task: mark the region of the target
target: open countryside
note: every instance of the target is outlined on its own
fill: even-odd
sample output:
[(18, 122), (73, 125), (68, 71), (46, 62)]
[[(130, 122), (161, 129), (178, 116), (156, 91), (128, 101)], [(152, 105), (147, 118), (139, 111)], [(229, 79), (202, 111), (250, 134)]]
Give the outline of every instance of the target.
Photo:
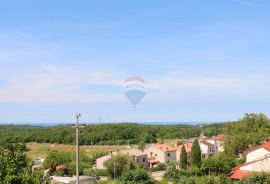
[[(269, 178), (266, 171), (269, 169), (268, 156), (270, 153), (270, 139), (269, 135), (270, 121), (264, 114), (247, 114), (239, 121), (215, 124), (187, 125), (148, 125), (123, 123), (117, 124), (88, 125), (84, 128), (80, 145), (80, 170), (82, 177), (82, 182), (93, 183), (124, 183), (125, 180), (131, 177), (130, 174), (135, 174), (144, 175), (144, 180), (154, 183), (184, 183), (185, 180), (190, 180), (191, 183), (202, 183), (206, 181), (213, 183), (246, 183), (257, 180), (259, 178)], [(11, 142), (16, 145), (21, 142), (25, 143), (25, 154), (34, 161), (34, 165), (31, 165), (34, 173), (43, 168), (46, 178), (42, 174), (38, 176), (43, 178), (44, 182), (71, 182), (75, 181), (74, 175), (75, 173), (75, 157), (76, 147), (73, 142), (66, 144), (59, 144), (71, 139), (69, 137), (74, 137), (74, 130), (71, 126), (65, 125), (53, 127), (40, 127), (17, 125), (1, 125), (0, 130), (10, 132), (1, 138), (3, 146), (5, 142)], [(104, 138), (95, 142), (93, 138), (88, 134), (88, 129), (99, 129), (102, 127), (104, 133), (109, 139)], [(65, 134), (65, 138), (59, 139), (53, 136), (47, 137), (41, 133), (46, 133), (48, 129), (55, 131), (56, 135), (64, 135), (60, 132), (70, 131), (70, 134)], [(136, 134), (124, 134), (130, 126)], [(178, 131), (186, 132), (186, 134), (177, 134)], [(25, 137), (17, 138), (22, 132)], [(35, 136), (37, 131), (41, 137)], [(144, 131), (146, 126), (148, 131)], [(32, 142), (38, 140), (42, 142)], [(2, 154), (2, 159), (6, 156)], [(115, 129), (119, 131), (112, 131)]]
[(110, 0), (48, 0), (44, 1), (26, 0), (10, 0), (0, 2), (0, 184), (270, 184), (270, 23), (270, 0)]

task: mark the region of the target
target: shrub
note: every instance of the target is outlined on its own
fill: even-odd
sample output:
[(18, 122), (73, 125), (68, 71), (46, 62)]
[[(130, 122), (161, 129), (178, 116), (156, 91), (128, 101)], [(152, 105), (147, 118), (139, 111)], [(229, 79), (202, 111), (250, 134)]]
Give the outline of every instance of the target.
[(266, 173), (262, 173), (260, 174), (256, 174), (249, 177), (239, 182), (239, 184), (259, 184), (266, 183), (264, 184), (270, 183), (270, 174)]
[(120, 182), (124, 184), (140, 184), (138, 183), (145, 184), (156, 184), (156, 182), (145, 170), (141, 169), (135, 169), (137, 170), (129, 171), (125, 172), (120, 178)]
[(176, 169), (176, 167), (169, 167), (169, 168), (166, 172), (164, 176), (164, 178), (165, 178), (171, 181), (178, 181), (179, 177), (180, 177), (180, 173), (179, 170)]
[(98, 176), (108, 176), (109, 174), (108, 170), (106, 169), (95, 169), (94, 172), (95, 175)]
[(127, 155), (119, 154), (117, 155), (112, 157), (104, 163), (104, 164), (107, 169), (109, 173), (112, 178), (121, 176), (123, 172), (130, 170), (134, 170), (135, 168), (135, 164), (131, 157)]
[(162, 163), (158, 163), (156, 167), (157, 170), (166, 170), (167, 166), (166, 164)]

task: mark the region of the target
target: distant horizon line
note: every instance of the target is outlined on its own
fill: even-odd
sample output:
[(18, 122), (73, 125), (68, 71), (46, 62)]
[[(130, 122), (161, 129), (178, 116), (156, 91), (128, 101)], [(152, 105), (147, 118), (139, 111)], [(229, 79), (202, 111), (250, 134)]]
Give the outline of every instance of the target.
[[(194, 125), (207, 124), (224, 123), (223, 121), (218, 122), (216, 121), (204, 121), (206, 122), (198, 121), (187, 121), (183, 122), (179, 121), (170, 121), (166, 122), (162, 121), (146, 122), (139, 122), (125, 121), (121, 121), (119, 122), (82, 122), (79, 124), (84, 124), (88, 125), (95, 124), (93, 125), (100, 124), (121, 124), (125, 123), (136, 124), (155, 125), (175, 125), (179, 124), (186, 125)], [(53, 126), (70, 125), (75, 123), (73, 122), (53, 122), (35, 123), (16, 123), (12, 122), (14, 123), (0, 123), (0, 125), (23, 125), (28, 126), (26, 125), (33, 126), (42, 126), (46, 127), (47, 126)]]

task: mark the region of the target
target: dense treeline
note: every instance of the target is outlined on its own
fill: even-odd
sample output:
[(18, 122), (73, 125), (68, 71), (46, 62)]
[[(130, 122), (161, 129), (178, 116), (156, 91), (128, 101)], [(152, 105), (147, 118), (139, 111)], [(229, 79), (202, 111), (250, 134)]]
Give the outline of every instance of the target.
[(267, 140), (270, 136), (270, 120), (263, 114), (257, 114), (251, 113), (253, 114), (246, 114), (244, 118), (237, 122), (224, 124), (224, 130), (223, 130), (226, 135), (224, 139), (225, 143), (225, 151), (229, 154), (234, 154), (236, 155), (241, 154), (250, 147), (252, 147), (258, 145)]
[[(201, 128), (199, 125), (195, 126), (182, 124), (176, 125), (147, 125), (132, 123), (122, 123), (118, 124), (99, 124), (89, 125), (81, 129), (81, 138), (80, 140), (82, 145), (101, 144), (105, 144), (109, 145), (116, 144), (137, 144), (141, 142), (149, 143), (158, 141), (156, 139), (184, 139), (198, 136), (201, 132)], [(203, 130), (205, 135), (210, 137), (217, 134), (222, 133), (226, 134), (225, 139), (226, 151), (236, 155), (245, 151), (248, 147), (260, 144), (261, 142), (270, 137), (270, 121), (264, 114), (246, 114), (244, 118), (236, 122), (219, 123), (206, 125), (203, 126)], [(70, 144), (74, 144), (75, 136), (75, 131), (70, 125), (66, 125), (49, 127), (34, 126), (12, 125), (0, 125), (0, 142), (40, 142), (49, 143)]]
[[(99, 124), (89, 125), (81, 129), (81, 144), (85, 145), (98, 144), (128, 144), (126, 143), (134, 144), (143, 141), (146, 143), (156, 142), (158, 138), (159, 139), (180, 139), (194, 137), (199, 135), (201, 130), (200, 126), (185, 125), (181, 124), (177, 125), (146, 125), (131, 123), (122, 123), (118, 124)], [(58, 126), (50, 127), (28, 126), (18, 125), (0, 125), (0, 132), (1, 136), (0, 138), (0, 142), (40, 142), (49, 143), (70, 144), (74, 143), (75, 130), (69, 125)], [(205, 134), (211, 136), (221, 132), (222, 128), (223, 128), (222, 124), (213, 124), (204, 126)]]

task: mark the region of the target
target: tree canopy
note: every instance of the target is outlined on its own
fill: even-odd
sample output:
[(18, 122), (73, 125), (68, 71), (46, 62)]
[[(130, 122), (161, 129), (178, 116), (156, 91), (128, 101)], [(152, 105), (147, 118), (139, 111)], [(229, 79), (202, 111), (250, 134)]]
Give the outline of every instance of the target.
[(6, 144), (5, 146), (1, 146), (0, 149), (0, 183), (7, 184), (43, 184), (47, 183), (46, 179), (42, 177), (44, 176), (42, 171), (32, 172), (32, 167), (33, 163), (29, 160), (27, 158), (25, 152), (26, 152), (26, 148), (25, 144)]
[(105, 163), (104, 164), (107, 169), (109, 173), (112, 178), (117, 178), (121, 176), (122, 174), (123, 173), (129, 170), (134, 170), (135, 168), (135, 164), (131, 157), (127, 155), (119, 154), (115, 156), (112, 156), (109, 160), (105, 161)]

